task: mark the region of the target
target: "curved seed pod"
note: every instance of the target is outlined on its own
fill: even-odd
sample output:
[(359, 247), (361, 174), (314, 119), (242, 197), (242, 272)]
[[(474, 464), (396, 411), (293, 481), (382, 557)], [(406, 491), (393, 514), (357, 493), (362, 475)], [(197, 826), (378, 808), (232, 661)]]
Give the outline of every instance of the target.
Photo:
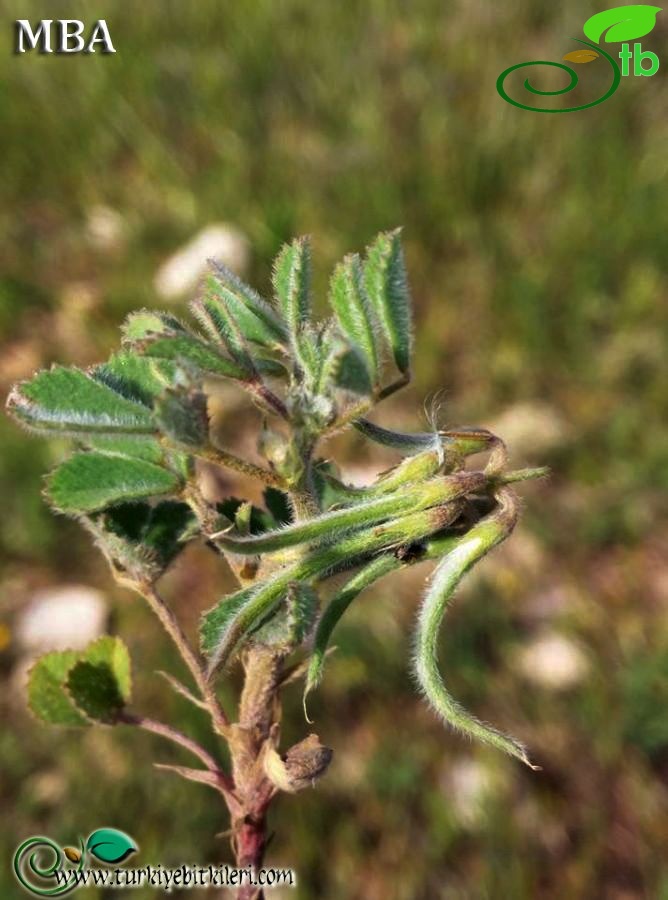
[(514, 527), (518, 513), (518, 501), (507, 488), (499, 491), (500, 508), (472, 528), (445, 557), (436, 569), (429, 587), (423, 599), (419, 615), (415, 647), (415, 672), (420, 685), (429, 703), (445, 722), (457, 730), (492, 745), (517, 758), (533, 768), (521, 743), (479, 720), (463, 708), (447, 691), (438, 669), (437, 646), (440, 625), (455, 591), (464, 575), (497, 544), (504, 540)]
[(414, 454), (434, 448), (444, 462), (446, 454), (453, 458), (469, 456), (491, 449), (501, 442), (485, 428), (470, 428), (452, 429), (429, 432), (407, 433), (390, 430), (376, 425), (363, 417), (352, 423), (355, 428), (366, 437), (378, 444), (407, 453)]
[[(317, 625), (314, 638), (313, 653), (310, 659), (303, 699), (305, 713), (307, 695), (318, 686), (322, 678), (322, 672), (330, 639), (334, 629), (353, 601), (370, 585), (390, 572), (401, 568), (408, 564), (395, 550), (394, 554), (387, 553), (373, 560), (351, 578), (330, 600)], [(444, 528), (455, 520), (461, 511), (462, 503), (453, 503), (440, 509), (441, 514), (439, 528)], [(448, 543), (439, 545), (439, 556), (443, 551), (443, 546), (452, 546), (456, 539), (451, 536), (440, 539)], [(422, 547), (418, 559), (424, 559), (429, 557), (426, 547)]]
[(487, 481), (483, 473), (462, 471), (453, 475), (435, 479), (409, 487), (401, 492), (341, 509), (271, 532), (245, 538), (231, 535), (225, 532), (216, 533), (210, 537), (224, 548), (240, 554), (270, 553), (300, 544), (311, 542), (347, 531), (363, 527), (403, 513), (422, 510), (449, 502), (469, 492), (481, 489)]
[(408, 457), (398, 465), (379, 476), (375, 483), (365, 487), (354, 488), (344, 485), (340, 480), (323, 470), (318, 471), (331, 489), (336, 501), (345, 505), (367, 498), (379, 497), (415, 483), (422, 482), (436, 475), (443, 464), (437, 450), (428, 450), (414, 456)]
[(331, 599), (318, 623), (314, 639), (313, 653), (310, 659), (303, 696), (304, 711), (306, 715), (306, 700), (308, 695), (321, 682), (324, 662), (330, 639), (334, 629), (352, 602), (371, 584), (397, 567), (398, 561), (394, 555), (386, 554), (373, 560), (347, 582)]
[(280, 571), (268, 579), (223, 600), (203, 615), (200, 631), (201, 648), (210, 658), (208, 669), (209, 676), (225, 664), (246, 638), (275, 608), (292, 583), (324, 578), (338, 571), (350, 568), (377, 552), (422, 539), (441, 530), (454, 520), (461, 510), (461, 501), (454, 502), (401, 517), (371, 529), (345, 536), (337, 543), (319, 548), (299, 562)]

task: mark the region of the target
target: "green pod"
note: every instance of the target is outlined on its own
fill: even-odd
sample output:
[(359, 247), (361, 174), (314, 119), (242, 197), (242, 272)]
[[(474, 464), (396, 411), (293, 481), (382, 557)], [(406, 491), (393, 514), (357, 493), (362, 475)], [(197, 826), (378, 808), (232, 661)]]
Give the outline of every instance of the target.
[(509, 490), (505, 489), (499, 492), (500, 507), (472, 528), (443, 559), (434, 572), (430, 585), (422, 601), (418, 620), (415, 644), (415, 670), (418, 681), (429, 703), (443, 720), (458, 731), (496, 747), (530, 765), (524, 745), (478, 719), (463, 708), (448, 692), (438, 669), (438, 636), (441, 623), (456, 590), (464, 575), (495, 546), (506, 538), (515, 525), (518, 513), (518, 502)]
[(482, 428), (466, 428), (428, 432), (408, 433), (395, 431), (378, 426), (363, 417), (353, 422), (354, 427), (367, 438), (380, 445), (401, 451), (407, 454), (416, 454), (429, 449), (435, 449), (444, 457), (446, 453), (454, 457), (473, 455), (490, 449), (497, 439), (491, 432)]
[(377, 552), (420, 540), (441, 530), (453, 521), (461, 510), (461, 504), (457, 501), (400, 517), (369, 530), (348, 535), (336, 543), (330, 544), (316, 550), (298, 562), (280, 571), (261, 583), (222, 600), (203, 616), (200, 631), (202, 651), (209, 656), (209, 675), (223, 666), (250, 633), (272, 613), (292, 582), (305, 582), (326, 577), (338, 571), (350, 568)]
[(444, 504), (468, 493), (485, 487), (486, 479), (483, 473), (462, 471), (453, 475), (433, 479), (421, 484), (410, 486), (394, 494), (369, 500), (273, 531), (256, 536), (241, 538), (222, 532), (212, 535), (212, 539), (224, 548), (238, 554), (250, 554), (271, 553), (301, 544), (314, 542), (322, 539), (335, 540), (337, 535), (377, 523), (388, 518)]
[(326, 472), (320, 472), (340, 504), (349, 504), (368, 498), (379, 497), (396, 491), (409, 485), (428, 480), (437, 474), (443, 465), (437, 450), (428, 450), (414, 456), (408, 457), (397, 466), (380, 475), (374, 483), (368, 486), (356, 488), (347, 486)]

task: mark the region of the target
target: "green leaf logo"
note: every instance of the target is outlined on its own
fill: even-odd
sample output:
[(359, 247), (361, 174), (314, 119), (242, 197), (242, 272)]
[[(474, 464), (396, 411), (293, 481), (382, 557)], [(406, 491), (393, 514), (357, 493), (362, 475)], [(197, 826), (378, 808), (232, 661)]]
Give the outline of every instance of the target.
[(663, 8), (641, 4), (633, 4), (603, 11), (592, 16), (585, 23), (583, 30), (587, 38), (596, 42), (600, 42), (605, 32), (605, 41), (609, 43), (630, 41), (643, 37), (652, 31), (656, 22), (656, 15)]
[(99, 860), (108, 864), (117, 864), (123, 862), (131, 853), (136, 852), (138, 848), (128, 835), (118, 830), (109, 828), (95, 830), (89, 837), (86, 846), (86, 850)]

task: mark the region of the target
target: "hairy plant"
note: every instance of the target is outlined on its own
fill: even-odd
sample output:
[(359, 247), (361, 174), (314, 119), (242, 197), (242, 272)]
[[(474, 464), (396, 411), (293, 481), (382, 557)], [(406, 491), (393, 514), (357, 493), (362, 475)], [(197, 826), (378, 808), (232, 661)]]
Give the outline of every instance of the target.
[[(131, 314), (123, 326), (122, 349), (91, 369), (55, 366), (14, 387), (7, 402), (11, 415), (33, 432), (71, 437), (73, 452), (47, 477), (46, 498), (57, 511), (76, 518), (93, 536), (119, 582), (143, 596), (182, 656), (194, 684), (190, 688), (170, 674), (161, 673), (172, 688), (209, 715), (216, 735), (230, 747), (231, 771), (185, 733), (130, 709), (131, 680), (129, 652), (119, 637), (104, 637), (82, 652), (50, 652), (35, 664), (28, 679), (31, 711), (50, 724), (83, 727), (95, 724), (137, 726), (175, 742), (199, 761), (199, 767), (158, 766), (215, 789), (230, 811), (232, 843), (238, 865), (261, 866), (267, 841), (266, 810), (278, 792), (298, 792), (325, 772), (332, 754), (313, 733), (288, 749), (280, 749), (280, 692), (287, 683), (305, 677), (304, 697), (319, 684), (333, 631), (353, 600), (381, 577), (426, 559), (438, 562), (421, 604), (414, 647), (415, 673), (425, 697), (447, 724), (529, 763), (523, 745), (465, 711), (448, 693), (436, 664), (439, 627), (457, 585), (468, 570), (514, 529), (519, 503), (509, 484), (544, 474), (544, 469), (508, 471), (504, 443), (484, 428), (463, 428), (407, 434), (374, 425), (366, 416), (375, 405), (410, 381), (412, 315), (399, 231), (379, 234), (362, 258), (352, 254), (336, 266), (329, 287), (332, 318), (317, 323), (311, 316), (309, 241), (302, 237), (283, 247), (274, 265), (272, 301), (266, 300), (216, 262), (191, 308), (199, 328), (152, 308)], [(161, 577), (188, 542), (202, 540), (229, 565), (239, 584), (237, 591), (218, 600), (202, 617), (199, 651), (194, 648), (157, 587)], [(246, 391), (262, 415), (258, 444), (259, 462), (251, 462), (218, 445), (208, 413), (208, 401), (223, 379)], [(334, 464), (319, 454), (322, 440), (343, 428), (354, 428), (370, 441), (396, 450), (404, 459), (365, 488), (346, 486)], [(211, 503), (201, 491), (197, 460), (236, 471), (264, 484), (264, 508), (234, 499)], [(244, 682), (235, 717), (221, 705), (216, 684), (235, 660), (243, 666)], [(348, 571), (351, 577), (322, 603), (330, 577)], [(466, 468), (467, 458), (485, 452), (483, 468)], [(248, 884), (240, 889), (239, 898), (257, 896)]]

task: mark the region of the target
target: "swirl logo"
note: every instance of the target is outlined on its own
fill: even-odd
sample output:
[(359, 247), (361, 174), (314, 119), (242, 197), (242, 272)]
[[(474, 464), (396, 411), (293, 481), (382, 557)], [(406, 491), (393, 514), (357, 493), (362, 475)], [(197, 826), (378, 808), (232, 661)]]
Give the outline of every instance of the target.
[(18, 847), (14, 855), (13, 863), (14, 873), (21, 886), (31, 893), (45, 897), (63, 896), (82, 884), (78, 875), (83, 871), (87, 858), (91, 857), (108, 865), (119, 865), (138, 849), (132, 838), (123, 832), (110, 828), (102, 828), (93, 832), (84, 843), (80, 838), (78, 847), (61, 847), (50, 838), (39, 836), (29, 838)]
[[(653, 30), (657, 15), (661, 8), (642, 4), (634, 4), (614, 8), (597, 13), (585, 22), (583, 29), (587, 41), (573, 38), (582, 47), (566, 54), (561, 62), (542, 60), (519, 63), (508, 68), (499, 75), (496, 85), (498, 93), (505, 101), (518, 108), (535, 112), (552, 113), (567, 113), (586, 109), (598, 105), (611, 97), (619, 87), (622, 77), (630, 74), (630, 61), (633, 60), (633, 75), (647, 77), (655, 74), (659, 67), (659, 60), (656, 54), (650, 51), (643, 51), (640, 43), (634, 43), (632, 51), (628, 42), (645, 36)], [(529, 105), (511, 97), (505, 86), (507, 77), (517, 70), (535, 66), (547, 66), (563, 70), (568, 74), (569, 81), (566, 86), (555, 90), (542, 90), (534, 86), (527, 77), (524, 81), (524, 88), (532, 94), (542, 97), (553, 97), (569, 93), (578, 85), (578, 73), (569, 64), (587, 64), (601, 58), (606, 61), (610, 69), (610, 83), (606, 91), (595, 100), (577, 105), (555, 108)], [(623, 44), (619, 53), (621, 68), (613, 56), (600, 46), (601, 41)]]

